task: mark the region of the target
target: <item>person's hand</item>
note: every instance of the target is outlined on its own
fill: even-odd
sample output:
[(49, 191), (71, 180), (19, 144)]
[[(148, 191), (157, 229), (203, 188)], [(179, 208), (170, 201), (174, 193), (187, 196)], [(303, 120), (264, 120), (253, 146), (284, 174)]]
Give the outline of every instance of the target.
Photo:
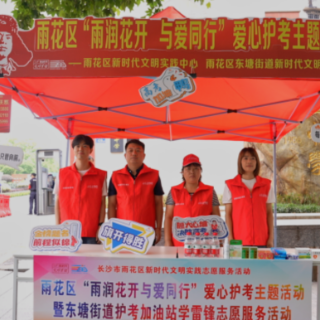
[(156, 245), (161, 239), (161, 228), (157, 228), (155, 231), (155, 235), (156, 243), (155, 241)]
[(97, 244), (101, 244), (101, 242), (99, 238), (99, 234), (100, 226), (99, 227), (96, 234), (96, 238)]
[(269, 238), (267, 242), (267, 247), (270, 248), (274, 246), (274, 243), (273, 238)]

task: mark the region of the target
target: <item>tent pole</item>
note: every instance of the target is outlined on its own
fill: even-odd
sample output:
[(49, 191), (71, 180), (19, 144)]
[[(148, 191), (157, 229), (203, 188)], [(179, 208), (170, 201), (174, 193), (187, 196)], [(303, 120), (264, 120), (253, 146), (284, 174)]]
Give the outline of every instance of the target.
[(70, 143), (69, 136), (67, 139), (66, 157), (66, 163), (65, 167), (69, 166), (68, 165), (69, 151)]
[(274, 178), (273, 176), (274, 188), (275, 201), (274, 206), (274, 247), (277, 247), (277, 176), (276, 169), (277, 171), (276, 164), (276, 139), (275, 137), (273, 144), (273, 172)]

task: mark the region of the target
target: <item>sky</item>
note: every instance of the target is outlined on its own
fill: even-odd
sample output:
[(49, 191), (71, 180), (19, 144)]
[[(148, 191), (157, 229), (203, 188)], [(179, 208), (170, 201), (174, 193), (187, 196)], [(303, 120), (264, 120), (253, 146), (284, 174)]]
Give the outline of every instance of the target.
[[(188, 154), (193, 153), (199, 156), (203, 166), (203, 182), (214, 186), (218, 194), (222, 194), (225, 180), (236, 176), (237, 158), (238, 154), (243, 146), (243, 142), (213, 141), (186, 141), (170, 142), (151, 139), (141, 140), (146, 143), (146, 165), (159, 170), (165, 193), (169, 191), (170, 187), (181, 183), (181, 176), (180, 171), (183, 157)], [(303, 10), (308, 4), (308, 0), (212, 0), (210, 9), (191, 0), (165, 0), (162, 7), (173, 6), (184, 15), (191, 18), (222, 17), (234, 18), (253, 17), (263, 18), (266, 11), (300, 11), (300, 18), (308, 18)], [(64, 167), (67, 142), (64, 136), (56, 129), (43, 120), (36, 120), (29, 110), (13, 101), (11, 124), (11, 132), (7, 134), (0, 133), (0, 145), (6, 145), (9, 139), (26, 140), (31, 140), (35, 142), (38, 149), (59, 149), (63, 151), (63, 165)], [(107, 139), (104, 143), (96, 143), (96, 166), (107, 171), (110, 178), (111, 172), (125, 166), (124, 154), (110, 154), (110, 143)], [(142, 4), (131, 12), (127, 10), (118, 17), (130, 16), (139, 18), (145, 15), (146, 5)], [(10, 15), (14, 7), (10, 0), (5, 3), (0, 1), (0, 13)], [(313, 1), (315, 6), (320, 5), (320, 1)]]

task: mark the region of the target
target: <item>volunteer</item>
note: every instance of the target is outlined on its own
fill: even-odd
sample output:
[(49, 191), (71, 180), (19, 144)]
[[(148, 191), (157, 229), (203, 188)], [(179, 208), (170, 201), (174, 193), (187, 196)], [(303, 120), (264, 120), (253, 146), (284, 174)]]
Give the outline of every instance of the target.
[(172, 237), (172, 223), (173, 217), (178, 216), (183, 218), (210, 215), (216, 215), (220, 216), (219, 201), (213, 187), (202, 183), (201, 180), (202, 167), (199, 158), (193, 154), (189, 154), (183, 158), (182, 176), (183, 182), (176, 186), (172, 187), (168, 195), (166, 203), (165, 228), (165, 246), (183, 246), (183, 243), (178, 241)]
[(161, 238), (161, 232), (163, 212), (163, 203), (162, 197), (164, 193), (162, 187), (159, 172), (146, 166), (143, 162), (145, 158), (145, 144), (138, 140), (129, 140), (125, 146), (125, 157), (127, 164), (123, 169), (113, 172), (109, 185), (108, 200), (108, 219), (117, 218), (134, 221), (150, 226), (155, 229), (155, 243), (159, 242)]
[(101, 226), (105, 219), (105, 198), (107, 194), (107, 172), (96, 168), (89, 160), (89, 156), (93, 149), (94, 143), (91, 137), (84, 135), (78, 135), (73, 139), (72, 146), (76, 160), (71, 166), (60, 169), (59, 176), (55, 184), (54, 193), (56, 196), (55, 208), (56, 224), (60, 224), (67, 220), (77, 220), (81, 222), (82, 226), (82, 238), (83, 244), (95, 244), (100, 243), (98, 236), (99, 226)]
[(273, 219), (272, 204), (274, 201), (274, 195), (270, 180), (259, 176), (260, 166), (260, 161), (257, 153), (254, 148), (245, 148), (240, 151), (238, 159), (238, 175), (233, 179), (226, 181), (223, 197), (223, 203), (225, 204), (226, 220), (229, 230), (229, 240), (235, 239), (242, 240), (243, 245), (252, 246), (273, 247)]

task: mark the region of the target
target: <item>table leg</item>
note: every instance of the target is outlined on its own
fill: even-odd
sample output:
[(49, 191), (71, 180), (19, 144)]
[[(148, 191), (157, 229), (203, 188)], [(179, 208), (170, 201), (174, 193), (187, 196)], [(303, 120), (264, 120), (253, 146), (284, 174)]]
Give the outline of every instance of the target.
[(12, 316), (12, 320), (17, 320), (17, 311), (18, 293), (18, 266), (19, 262), (17, 258), (14, 257), (14, 261), (13, 280), (13, 301)]
[(316, 309), (317, 315), (317, 320), (320, 320), (320, 278), (319, 280), (320, 276), (320, 265), (318, 265), (317, 268), (317, 307), (316, 305), (317, 311)]

